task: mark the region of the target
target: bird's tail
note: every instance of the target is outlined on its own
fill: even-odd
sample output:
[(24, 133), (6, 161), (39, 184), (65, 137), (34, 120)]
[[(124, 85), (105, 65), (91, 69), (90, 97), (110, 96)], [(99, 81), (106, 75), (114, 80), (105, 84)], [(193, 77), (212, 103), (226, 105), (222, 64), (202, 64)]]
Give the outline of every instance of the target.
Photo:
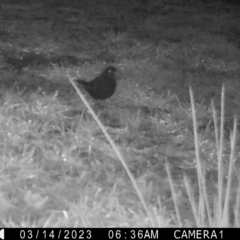
[(80, 84), (84, 86), (87, 86), (88, 84), (89, 83), (85, 81), (80, 79), (76, 79), (75, 82), (78, 82), (76, 83)]

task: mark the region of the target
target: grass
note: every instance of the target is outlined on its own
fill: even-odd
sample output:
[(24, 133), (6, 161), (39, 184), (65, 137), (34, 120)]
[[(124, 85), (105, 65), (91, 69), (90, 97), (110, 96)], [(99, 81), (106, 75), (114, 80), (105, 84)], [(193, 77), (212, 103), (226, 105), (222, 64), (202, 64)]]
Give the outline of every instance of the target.
[[(239, 77), (239, 23), (234, 6), (205, 4), (198, 0), (195, 4), (172, 0), (165, 3), (152, 1), (146, 5), (130, 5), (125, 1), (114, 1), (95, 4), (91, 1), (74, 2), (70, 5), (64, 1), (48, 1), (39, 3), (3, 4), (1, 9), (0, 78), (0, 188), (1, 200), (0, 209), (0, 227), (239, 227), (239, 176), (238, 121), (239, 101), (238, 97)], [(121, 73), (116, 93), (111, 99), (103, 102), (95, 101), (76, 87), (73, 78), (93, 79), (105, 65), (115, 65)], [(29, 52), (40, 53), (36, 56), (30, 55), (31, 61), (22, 60)], [(30, 8), (33, 15), (28, 15)]]

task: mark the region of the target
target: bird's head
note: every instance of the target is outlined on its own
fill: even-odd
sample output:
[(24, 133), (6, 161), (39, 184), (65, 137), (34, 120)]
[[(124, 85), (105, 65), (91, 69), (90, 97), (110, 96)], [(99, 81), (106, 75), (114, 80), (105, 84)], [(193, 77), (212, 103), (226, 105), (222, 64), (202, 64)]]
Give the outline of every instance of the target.
[(104, 75), (113, 76), (114, 76), (114, 75), (117, 71), (117, 69), (115, 67), (111, 66), (109, 67), (107, 67), (103, 72)]

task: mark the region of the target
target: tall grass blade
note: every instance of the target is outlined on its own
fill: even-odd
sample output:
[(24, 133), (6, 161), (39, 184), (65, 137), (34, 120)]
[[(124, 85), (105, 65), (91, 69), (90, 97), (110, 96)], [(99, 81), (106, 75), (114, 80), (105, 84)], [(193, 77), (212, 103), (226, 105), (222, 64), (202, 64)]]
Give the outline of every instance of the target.
[(127, 165), (118, 148), (114, 142), (111, 138), (106, 129), (97, 116), (85, 98), (79, 89), (76, 84), (70, 76), (69, 79), (71, 83), (75, 89), (81, 99), (84, 103), (103, 132), (110, 144), (114, 150), (117, 156), (121, 162), (129, 177), (141, 201), (150, 221), (152, 226), (155, 227), (157, 226), (157, 222), (155, 218), (154, 214), (151, 214), (143, 197), (139, 188), (138, 187), (133, 175), (132, 174)]

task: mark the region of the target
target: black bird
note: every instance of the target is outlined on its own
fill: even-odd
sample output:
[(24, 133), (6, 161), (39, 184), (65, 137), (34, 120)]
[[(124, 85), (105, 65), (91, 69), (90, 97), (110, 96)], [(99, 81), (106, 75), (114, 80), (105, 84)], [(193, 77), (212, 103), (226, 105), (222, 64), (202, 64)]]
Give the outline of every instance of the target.
[(116, 87), (117, 83), (116, 82), (115, 74), (117, 70), (115, 67), (111, 66), (106, 68), (105, 68), (101, 74), (97, 77), (91, 81), (88, 82), (84, 80), (79, 79), (75, 80), (78, 84), (82, 85), (84, 88), (89, 94), (91, 96), (96, 99), (100, 99), (103, 100), (109, 98), (114, 94)]

